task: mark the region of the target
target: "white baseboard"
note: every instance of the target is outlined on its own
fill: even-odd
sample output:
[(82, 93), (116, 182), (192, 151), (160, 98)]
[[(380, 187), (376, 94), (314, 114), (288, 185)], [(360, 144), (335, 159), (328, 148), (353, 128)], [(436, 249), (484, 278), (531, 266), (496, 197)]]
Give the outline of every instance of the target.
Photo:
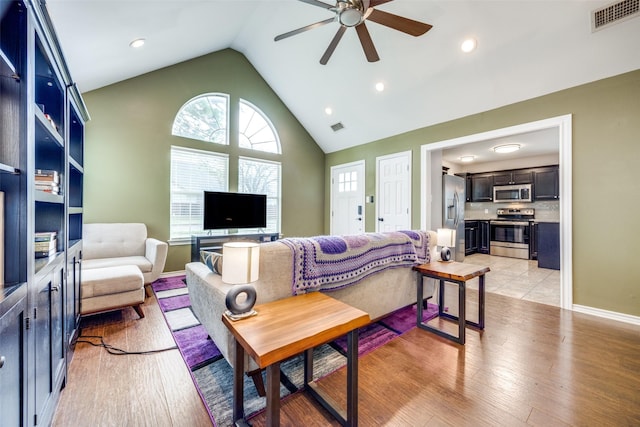
[(635, 325), (640, 326), (640, 317), (625, 314), (586, 306), (578, 305), (573, 304), (573, 311), (574, 311), (591, 315), (612, 320), (628, 323)]
[(187, 274), (185, 270), (179, 270), (181, 271), (177, 271), (165, 272), (161, 273), (159, 277), (162, 278), (179, 276)]

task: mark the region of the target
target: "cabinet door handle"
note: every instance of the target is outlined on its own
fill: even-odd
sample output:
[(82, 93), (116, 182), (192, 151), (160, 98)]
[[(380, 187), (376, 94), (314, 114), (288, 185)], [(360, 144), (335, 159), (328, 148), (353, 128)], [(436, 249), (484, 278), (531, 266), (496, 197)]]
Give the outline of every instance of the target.
[(51, 287), (51, 292), (58, 292), (59, 290), (59, 286), (55, 286)]
[(6, 356), (1, 356), (0, 359), (0, 368), (2, 368), (4, 366), (6, 358), (4, 357)]
[(377, 219), (379, 220), (377, 221), (383, 222), (384, 220), (385, 219), (381, 217)]

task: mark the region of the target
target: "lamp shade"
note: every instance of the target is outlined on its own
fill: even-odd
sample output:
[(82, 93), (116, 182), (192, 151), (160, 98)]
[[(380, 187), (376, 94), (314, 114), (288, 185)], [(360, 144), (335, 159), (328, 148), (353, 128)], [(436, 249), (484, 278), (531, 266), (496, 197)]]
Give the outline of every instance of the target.
[(223, 245), (223, 258), (222, 281), (228, 284), (246, 284), (258, 280), (259, 274), (259, 253), (260, 245), (256, 243), (246, 242), (230, 242)]
[(437, 245), (444, 247), (455, 247), (455, 238), (456, 232), (452, 229), (447, 229), (441, 228), (437, 230)]

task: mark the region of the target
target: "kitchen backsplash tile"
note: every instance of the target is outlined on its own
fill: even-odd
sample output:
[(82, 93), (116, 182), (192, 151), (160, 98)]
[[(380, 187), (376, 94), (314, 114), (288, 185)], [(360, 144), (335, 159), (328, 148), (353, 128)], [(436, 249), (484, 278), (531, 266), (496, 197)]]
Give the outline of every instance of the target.
[(560, 217), (559, 205), (559, 201), (539, 201), (541, 202), (523, 203), (504, 203), (482, 202), (471, 202), (465, 203), (465, 219), (496, 219), (496, 210), (500, 208), (535, 208), (535, 219), (541, 221), (559, 221)]

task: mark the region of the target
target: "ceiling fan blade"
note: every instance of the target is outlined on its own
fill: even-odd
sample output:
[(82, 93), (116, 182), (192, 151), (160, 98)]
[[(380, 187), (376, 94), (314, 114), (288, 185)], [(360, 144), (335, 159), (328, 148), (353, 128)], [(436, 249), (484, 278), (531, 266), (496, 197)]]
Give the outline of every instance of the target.
[(324, 25), (331, 23), (335, 21), (335, 17), (333, 17), (328, 19), (321, 21), (299, 28), (279, 35), (274, 38), (274, 41), (278, 41), (298, 34), (305, 32)]
[(386, 3), (393, 1), (394, 0), (371, 0), (370, 2), (370, 6), (368, 7), (375, 7), (380, 5)]
[(413, 36), (419, 36), (429, 31), (432, 27), (431, 25), (382, 11), (375, 9), (370, 9), (370, 13), (367, 18), (369, 20)]
[(367, 28), (363, 21), (360, 25), (356, 26), (356, 30), (368, 62), (374, 62), (379, 61), (379, 57), (372, 40)]
[(315, 0), (299, 0), (299, 1), (315, 6), (323, 8), (328, 9), (335, 7), (335, 5), (331, 5)]
[(345, 25), (341, 25), (325, 52), (320, 60), (320, 64), (326, 65), (329, 59), (335, 50), (339, 42), (343, 36), (347, 28)]

